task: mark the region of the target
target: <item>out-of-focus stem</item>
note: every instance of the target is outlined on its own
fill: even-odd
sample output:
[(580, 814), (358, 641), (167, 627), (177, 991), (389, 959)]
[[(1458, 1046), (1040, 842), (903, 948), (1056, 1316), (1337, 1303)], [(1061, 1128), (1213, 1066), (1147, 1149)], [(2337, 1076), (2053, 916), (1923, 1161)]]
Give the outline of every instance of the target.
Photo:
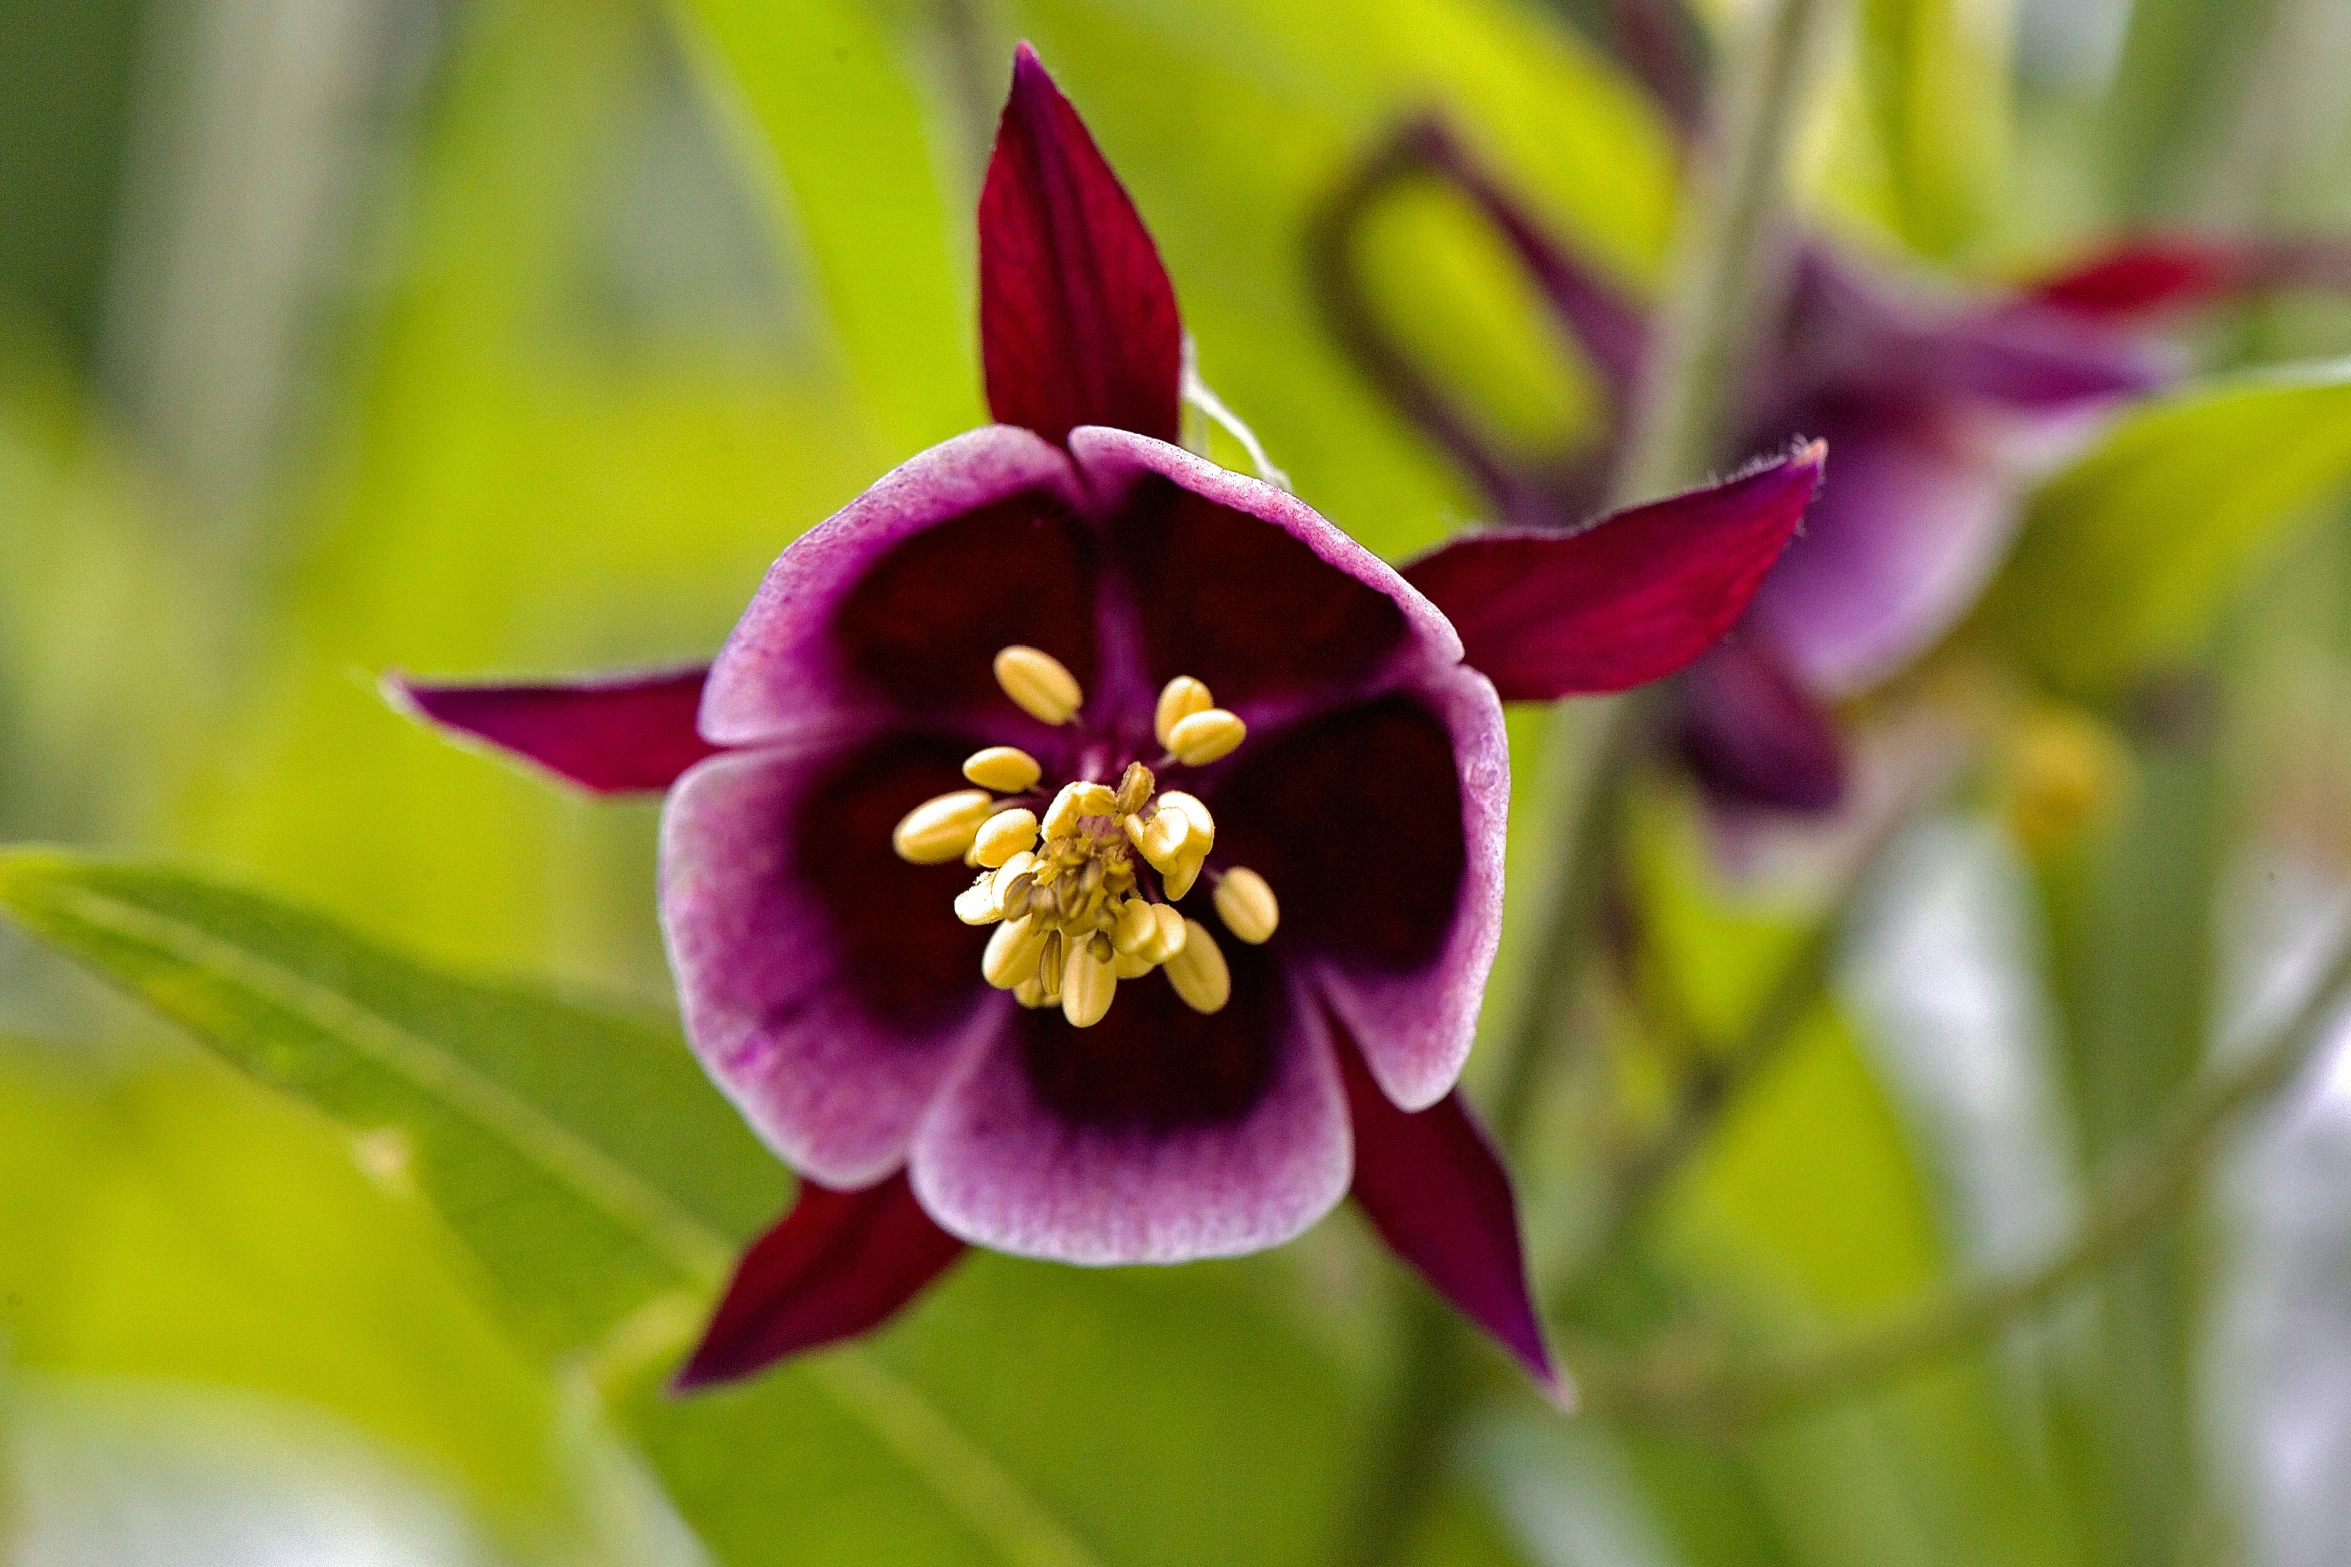
[[(1766, 244), (1782, 205), (1789, 148), (1823, 38), (1845, 0), (1781, 0), (1760, 9), (1728, 102), (1721, 161), (1696, 175), (1682, 229), (1679, 280), (1666, 312), (1661, 350), (1646, 368), (1632, 449), (1618, 473), (1615, 500), (1632, 501), (1698, 476), (1712, 461), (1726, 388), (1750, 345), (1761, 280), (1777, 274)], [(1537, 898), (1542, 924), (1527, 963), (1529, 984), (1487, 1108), (1506, 1149), (1519, 1139), (1536, 1098), (1554, 1033), (1570, 1012), (1565, 991), (1589, 946), (1613, 856), (1623, 792), (1651, 734), (1652, 695), (1616, 699), (1602, 716), (1598, 751), (1556, 867)], [(1341, 1561), (1348, 1567), (1382, 1567), (1405, 1551), (1470, 1398), (1459, 1324), (1438, 1320), (1424, 1331), (1410, 1322), (1384, 1450), (1368, 1465)], [(1558, 757), (1553, 777), (1571, 776), (1574, 757)], [(1566, 745), (1565, 724), (1555, 726), (1554, 753)]]
[(2038, 1266), (1966, 1284), (1848, 1339), (1757, 1366), (1748, 1354), (1662, 1355), (1629, 1365), (1578, 1367), (1587, 1404), (1610, 1412), (1726, 1433), (1858, 1393), (1961, 1353), (2054, 1301), (2109, 1263), (2145, 1242), (2186, 1208), (2224, 1135), (2238, 1114), (2269, 1099), (2301, 1069), (2328, 1037), (2328, 1027), (2351, 984), (2351, 929), (2343, 931), (2327, 968), (2296, 1012), (2259, 1044), (2206, 1071), (2181, 1097), (2166, 1120), (2105, 1182), (2073, 1236)]

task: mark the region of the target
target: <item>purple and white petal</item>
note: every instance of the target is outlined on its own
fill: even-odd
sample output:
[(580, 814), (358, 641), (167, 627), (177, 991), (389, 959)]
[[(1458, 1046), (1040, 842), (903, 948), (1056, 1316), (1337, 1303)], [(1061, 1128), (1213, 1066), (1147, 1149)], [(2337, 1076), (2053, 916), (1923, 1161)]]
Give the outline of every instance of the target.
[(1509, 748), (1498, 697), (1482, 675), (1459, 666), (1441, 677), (1303, 722), (1247, 747), (1204, 796), (1220, 821), (1215, 865), (1248, 867), (1266, 878), (1282, 905), (1278, 944), (1308, 971), (1312, 985), (1354, 1033), (1385, 1093), (1412, 1110), (1433, 1103), (1452, 1086), (1468, 1053), (1500, 932)]
[(1087, 428), (1071, 432), (1070, 449), (1108, 527), (1109, 559), (1122, 578), (1140, 640), (1135, 653), (1144, 690), (1178, 673), (1207, 682), (1218, 702), (1256, 725), (1360, 691), (1452, 667), (1461, 657), (1461, 641), (1443, 615), (1393, 569), (1299, 500), (1272, 485), (1222, 468), (1171, 445), (1113, 429)]
[(941, 1225), (969, 1242), (1005, 1252), (1086, 1265), (1167, 1263), (1252, 1252), (1290, 1240), (1330, 1210), (1346, 1192), (1351, 1164), (1346, 1103), (1327, 1030), (1308, 997), (1265, 950), (1227, 943), (1232, 999), (1213, 1016), (1190, 1011), (1161, 975), (1126, 982), (1105, 1020), (1085, 1030), (1070, 1028), (1057, 1010), (1024, 1011), (947, 1087), (912, 1144), (911, 1175), (918, 1198)]
[(1014, 642), (1041, 647), (1087, 680), (1096, 668), (1098, 551), (1067, 456), (1028, 430), (998, 425), (960, 435), (912, 458), (788, 547), (774, 564), (712, 667), (701, 715), (702, 733), (717, 745), (779, 744), (873, 712), (984, 722), (1008, 744), (1032, 737), (1038, 728), (1004, 697), (990, 672), (994, 653)]
[(718, 751), (697, 732), (696, 719), (707, 675), (706, 666), (537, 684), (440, 684), (417, 682), (396, 671), (385, 676), (382, 689), (393, 706), (532, 763), (569, 782), (598, 793), (656, 792), (667, 789), (685, 770)]
[(662, 822), (661, 913), (687, 1034), (704, 1066), (764, 1139), (796, 1169), (830, 1187), (861, 1188), (896, 1170), (918, 1123), (940, 1086), (969, 1049), (1001, 1028), (1011, 1000), (985, 987), (978, 966), (988, 931), (963, 926), (948, 910), (972, 874), (959, 864), (912, 865), (893, 853), (890, 832), (901, 815), (923, 799), (960, 786), (961, 741), (883, 736), (728, 753), (689, 771), (670, 797)]

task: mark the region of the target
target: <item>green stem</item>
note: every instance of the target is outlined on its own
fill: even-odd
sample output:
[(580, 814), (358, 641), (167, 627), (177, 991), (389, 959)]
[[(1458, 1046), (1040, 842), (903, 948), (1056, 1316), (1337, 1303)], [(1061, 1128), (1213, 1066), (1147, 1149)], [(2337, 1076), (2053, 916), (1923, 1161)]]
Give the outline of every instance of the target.
[[(1785, 201), (1784, 171), (1822, 40), (1847, 0), (1780, 0), (1759, 10), (1749, 46), (1736, 52), (1721, 158), (1691, 180), (1678, 272), (1615, 487), (1616, 502), (1636, 501), (1697, 478), (1714, 462), (1727, 391), (1740, 373), (1758, 312), (1778, 279), (1768, 240)], [(1541, 922), (1525, 968), (1527, 982), (1486, 1108), (1505, 1149), (1521, 1143), (1554, 1052), (1551, 1038), (1573, 1015), (1570, 986), (1591, 939), (1612, 864), (1625, 789), (1652, 737), (1654, 694), (1640, 693), (1614, 701), (1602, 716), (1595, 759), (1562, 839), (1560, 858), (1534, 900)], [(1349, 1567), (1381, 1567), (1405, 1552), (1469, 1401), (1460, 1326), (1438, 1312), (1426, 1326), (1408, 1322), (1398, 1384), (1391, 1398), (1386, 1453), (1368, 1472), (1343, 1561)], [(1567, 724), (1554, 723), (1554, 778), (1573, 772)]]
[(2344, 933), (2323, 975), (2296, 1012), (2257, 1046), (2202, 1074), (2155, 1133), (2107, 1179), (2071, 1240), (2034, 1268), (1966, 1284), (1843, 1341), (1744, 1370), (1730, 1368), (1753, 1357), (1718, 1348), (1703, 1355), (1660, 1355), (1626, 1366), (1585, 1368), (1582, 1378), (1588, 1403), (1618, 1414), (1727, 1433), (1864, 1391), (1962, 1353), (2051, 1303), (2117, 1258), (2137, 1248), (2186, 1209), (2232, 1120), (2270, 1098), (2300, 1070), (2329, 1035), (2327, 1026), (2351, 981), (2351, 932)]

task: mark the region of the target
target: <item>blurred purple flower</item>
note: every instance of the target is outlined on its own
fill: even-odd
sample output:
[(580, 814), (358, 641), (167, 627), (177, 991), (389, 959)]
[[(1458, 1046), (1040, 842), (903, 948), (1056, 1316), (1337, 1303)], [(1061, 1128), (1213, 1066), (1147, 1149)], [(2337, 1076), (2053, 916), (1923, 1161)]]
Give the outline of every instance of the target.
[[(2123, 328), (2236, 290), (2351, 277), (2340, 246), (2175, 236), (2142, 239), (2008, 295), (1963, 296), (1865, 267), (1818, 240), (1798, 246), (1786, 307), (1768, 326), (1733, 413), (1732, 451), (1783, 445), (1797, 435), (1825, 438), (1838, 461), (1797, 542), (1774, 568), (1732, 638), (1684, 677), (1682, 750), (1712, 795), (1727, 802), (1802, 811), (1830, 810), (1844, 793), (1841, 743), (1826, 704), (1870, 687), (1915, 659), (1967, 612), (2005, 556), (2031, 479), (2075, 450), (2117, 405), (2169, 385), (2177, 368), (2164, 346)], [(1523, 530), (1576, 526), (1608, 491), (1648, 348), (1643, 308), (1551, 237), (1440, 124), (1422, 121), (1376, 152), (1327, 209), (1317, 240), (1316, 275), (1332, 326), (1387, 396), (1482, 488), (1498, 521)], [(1362, 217), (1389, 187), (1423, 177), (1456, 189), (1496, 227), (1610, 394), (1596, 437), (1549, 458), (1509, 456), (1389, 337), (1359, 288), (1352, 249)]]
[(1077, 116), (1024, 45), (980, 203), (981, 341), (992, 424), (919, 454), (782, 553), (710, 669), (549, 686), (393, 686), (400, 702), (594, 790), (666, 790), (660, 904), (688, 1036), (713, 1077), (804, 1181), (796, 1205), (745, 1257), (681, 1383), (723, 1380), (884, 1321), (972, 1244), (1080, 1264), (1163, 1263), (1248, 1252), (1292, 1238), (1351, 1191), (1391, 1248), (1558, 1392), (1527, 1290), (1509, 1178), (1456, 1090), (1499, 934), (1508, 770), (1500, 701), (1622, 689), (1687, 665), (1732, 623), (1794, 531), (1821, 471), (1817, 447), (1575, 534), (1490, 531), (1394, 571), (1292, 496), (1179, 448), (1182, 325), (1153, 241)]

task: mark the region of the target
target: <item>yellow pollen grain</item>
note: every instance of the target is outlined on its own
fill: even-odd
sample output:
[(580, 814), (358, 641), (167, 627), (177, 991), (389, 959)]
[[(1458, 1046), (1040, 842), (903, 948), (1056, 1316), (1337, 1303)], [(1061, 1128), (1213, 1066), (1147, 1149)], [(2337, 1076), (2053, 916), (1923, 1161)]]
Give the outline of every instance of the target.
[(1137, 846), (1147, 862), (1164, 875), (1183, 857), (1191, 837), (1191, 826), (1185, 811), (1162, 801), (1155, 815), (1144, 827)]
[(1246, 722), (1228, 710), (1212, 708), (1186, 716), (1171, 728), (1166, 744), (1170, 753), (1187, 765), (1204, 766), (1228, 756), (1246, 737)]
[(992, 933), (981, 961), (983, 977), (992, 986), (999, 989), (1011, 989), (1024, 978), (1034, 975), (1048, 932), (1032, 917), (1003, 921)]
[(997, 813), (986, 820), (976, 832), (974, 851), (978, 864), (992, 868), (1001, 867), (1019, 853), (1030, 851), (1037, 840), (1038, 820), (1035, 813), (1024, 808), (1016, 808)]
[(1213, 901), (1216, 911), (1230, 933), (1243, 942), (1254, 945), (1263, 943), (1274, 934), (1279, 922), (1279, 905), (1273, 890), (1263, 877), (1246, 867), (1235, 867), (1225, 872), (1214, 890)]
[(1230, 972), (1220, 948), (1207, 929), (1195, 921), (1187, 920), (1185, 945), (1164, 966), (1167, 978), (1182, 1001), (1197, 1012), (1210, 1015), (1222, 1009), (1230, 999), (1231, 985)]
[(1181, 952), (1188, 939), (1187, 923), (1179, 911), (1166, 904), (1155, 904), (1150, 906), (1158, 931), (1156, 938), (1143, 952), (1155, 965), (1165, 963)]
[(992, 877), (984, 876), (955, 898), (954, 911), (961, 922), (967, 925), (980, 926), (994, 923), (1003, 917), (1003, 911), (996, 894)]
[(1194, 714), (1209, 710), (1214, 704), (1208, 686), (1193, 677), (1177, 676), (1164, 686), (1157, 699), (1154, 717), (1154, 733), (1161, 746), (1173, 751), (1171, 736), (1176, 725)]
[(1135, 954), (1143, 952), (1158, 939), (1158, 925), (1152, 913), (1153, 906), (1137, 897), (1120, 905), (1114, 917), (1114, 923), (1110, 934), (1113, 947), (1121, 954)]
[(1027, 714), (1052, 726), (1068, 722), (1083, 704), (1082, 687), (1067, 667), (1048, 653), (1023, 645), (1010, 645), (999, 651), (992, 662), (995, 678), (1008, 697)]
[(1101, 1021), (1109, 1010), (1114, 999), (1118, 981), (1111, 964), (1097, 956), (1087, 944), (1070, 950), (1062, 976), (1061, 1001), (1064, 1018), (1075, 1028), (1088, 1028)]
[(1205, 862), (1205, 854), (1187, 852), (1172, 867), (1162, 872), (1162, 885), (1170, 901), (1180, 901), (1195, 885)]
[(1171, 806), (1182, 811), (1190, 827), (1190, 846), (1204, 852), (1213, 847), (1216, 831), (1213, 817), (1203, 802), (1189, 792), (1169, 789), (1157, 796), (1162, 807)]
[(962, 763), (962, 775), (974, 785), (1000, 793), (1017, 794), (1032, 788), (1041, 776), (1041, 765), (1025, 751), (1013, 746), (993, 746), (974, 753)]
[(962, 857), (972, 846), (979, 827), (993, 810), (996, 802), (984, 790), (963, 790), (937, 796), (915, 807), (900, 820), (892, 834), (892, 847), (900, 857), (916, 864), (940, 864)]

